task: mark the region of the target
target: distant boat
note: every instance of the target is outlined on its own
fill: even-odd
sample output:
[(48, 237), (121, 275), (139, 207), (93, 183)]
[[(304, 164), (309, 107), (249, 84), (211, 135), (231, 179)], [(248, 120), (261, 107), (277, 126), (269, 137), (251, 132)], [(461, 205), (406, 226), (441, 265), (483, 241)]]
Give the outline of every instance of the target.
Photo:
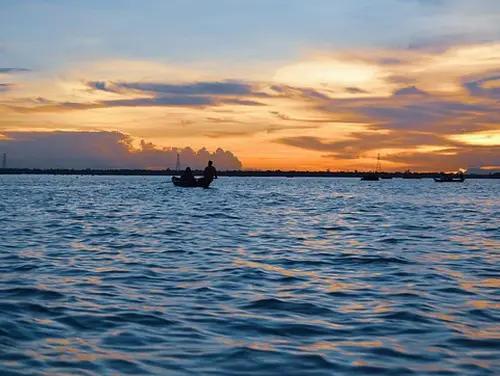
[(402, 177), (404, 179), (421, 179), (422, 177), (413, 173), (412, 173), (409, 169), (405, 171)]
[(175, 177), (172, 177), (172, 181), (175, 186), (184, 187), (194, 188), (197, 187), (205, 188), (209, 188), (210, 182), (209, 182), (203, 178), (198, 179), (194, 182), (184, 182), (178, 177), (173, 176)]
[(433, 178), (435, 182), (464, 182), (465, 180), (463, 173), (458, 173), (460, 174), (452, 175), (443, 174), (438, 177), (435, 177)]
[(368, 173), (364, 174), (361, 178), (362, 181), (379, 181), (379, 174), (381, 169), (380, 158), (380, 154), (378, 154), (377, 159), (377, 163), (376, 168), (374, 173)]
[(363, 176), (362, 176), (361, 180), (364, 181), (378, 181), (379, 179), (378, 175), (374, 173), (369, 173)]
[(381, 176), (380, 177), (380, 178), (386, 180), (393, 179), (393, 177), (389, 175), (383, 175)]

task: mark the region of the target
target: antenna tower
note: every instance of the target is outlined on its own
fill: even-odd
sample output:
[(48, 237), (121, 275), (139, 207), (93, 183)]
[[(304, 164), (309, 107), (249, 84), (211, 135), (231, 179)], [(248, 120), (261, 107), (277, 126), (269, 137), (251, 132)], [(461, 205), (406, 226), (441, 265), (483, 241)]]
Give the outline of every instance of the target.
[(178, 152), (177, 154), (176, 167), (176, 171), (181, 171), (180, 158), (180, 156)]
[(2, 168), (5, 169), (7, 168), (7, 153), (4, 153), (3, 156), (2, 164)]
[(377, 159), (376, 172), (381, 172), (381, 165), (380, 158), (380, 154), (378, 154)]

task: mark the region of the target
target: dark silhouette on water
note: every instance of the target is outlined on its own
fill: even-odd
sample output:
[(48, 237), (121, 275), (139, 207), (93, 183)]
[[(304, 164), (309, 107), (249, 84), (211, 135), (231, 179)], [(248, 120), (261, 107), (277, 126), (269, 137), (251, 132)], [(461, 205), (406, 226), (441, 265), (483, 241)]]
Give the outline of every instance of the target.
[(423, 178), (421, 176), (410, 171), (410, 169), (409, 169), (405, 171), (402, 177), (404, 179), (419, 179)]
[(376, 167), (375, 172), (371, 173), (366, 173), (366, 174), (362, 176), (361, 180), (364, 181), (378, 181), (379, 179), (379, 174), (381, 169), (380, 158), (380, 154), (378, 154)]
[(379, 179), (378, 175), (375, 173), (368, 173), (363, 176), (362, 176), (361, 180), (364, 181), (378, 181)]
[(187, 167), (180, 177), (180, 181), (184, 184), (189, 185), (197, 185), (197, 181), (190, 167)]
[(203, 177), (197, 180), (194, 176), (192, 170), (188, 166), (179, 179), (177, 176), (172, 177), (172, 181), (174, 185), (182, 187), (197, 187), (208, 188), (212, 181), (217, 178), (217, 172), (215, 168), (212, 161), (209, 161), (208, 164), (203, 173)]
[[(0, 169), (0, 175), (70, 175), (93, 176), (178, 176), (180, 172), (173, 169), (90, 169), (42, 169), (20, 168), (10, 168)], [(228, 170), (220, 172), (217, 172), (218, 176), (245, 177), (287, 177), (285, 176), (302, 177), (331, 178), (360, 178), (364, 173), (356, 171), (308, 171), (286, 170)], [(486, 172), (483, 174), (467, 174), (467, 180), (472, 179), (500, 179), (500, 172), (494, 172), (490, 173)], [(415, 172), (411, 174), (423, 178), (427, 178), (431, 179), (439, 174), (436, 170), (429, 172)], [(385, 172), (379, 177), (388, 176), (395, 178), (403, 178), (404, 172)], [(194, 170), (193, 173), (203, 175), (203, 170)]]
[(207, 167), (205, 167), (203, 174), (203, 178), (200, 179), (200, 183), (208, 185), (212, 184), (211, 183), (214, 179), (218, 179), (217, 172), (214, 166), (213, 165), (213, 161), (209, 160), (208, 163)]
[(435, 177), (433, 178), (435, 182), (464, 182), (465, 180), (464, 174), (461, 170), (458, 174), (446, 174), (442, 172), (439, 177)]

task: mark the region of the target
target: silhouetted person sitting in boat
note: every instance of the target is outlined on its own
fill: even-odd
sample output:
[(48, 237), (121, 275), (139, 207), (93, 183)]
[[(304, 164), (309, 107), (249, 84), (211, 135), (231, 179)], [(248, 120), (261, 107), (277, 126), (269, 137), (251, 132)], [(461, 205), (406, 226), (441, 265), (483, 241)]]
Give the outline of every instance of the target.
[(196, 180), (190, 167), (187, 167), (183, 173), (182, 172), (181, 179), (180, 177), (182, 183), (191, 184), (196, 184), (197, 181)]
[(217, 172), (214, 166), (213, 167), (213, 163), (210, 159), (208, 162), (208, 166), (204, 169), (203, 177), (205, 181), (209, 182), (209, 183), (218, 178), (217, 176)]

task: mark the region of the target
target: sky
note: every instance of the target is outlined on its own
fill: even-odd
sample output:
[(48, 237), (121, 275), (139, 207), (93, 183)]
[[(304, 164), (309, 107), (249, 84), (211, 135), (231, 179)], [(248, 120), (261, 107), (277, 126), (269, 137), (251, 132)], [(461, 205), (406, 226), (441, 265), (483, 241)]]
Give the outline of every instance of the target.
[(183, 166), (201, 167), (211, 158), (220, 169), (343, 170), (374, 170), (379, 155), (385, 171), (455, 171), (461, 168), (499, 169), (500, 161), (500, 0), (105, 0), (1, 0), (0, 5), (0, 153), (7, 153), (9, 167), (142, 168), (174, 168), (178, 152)]

